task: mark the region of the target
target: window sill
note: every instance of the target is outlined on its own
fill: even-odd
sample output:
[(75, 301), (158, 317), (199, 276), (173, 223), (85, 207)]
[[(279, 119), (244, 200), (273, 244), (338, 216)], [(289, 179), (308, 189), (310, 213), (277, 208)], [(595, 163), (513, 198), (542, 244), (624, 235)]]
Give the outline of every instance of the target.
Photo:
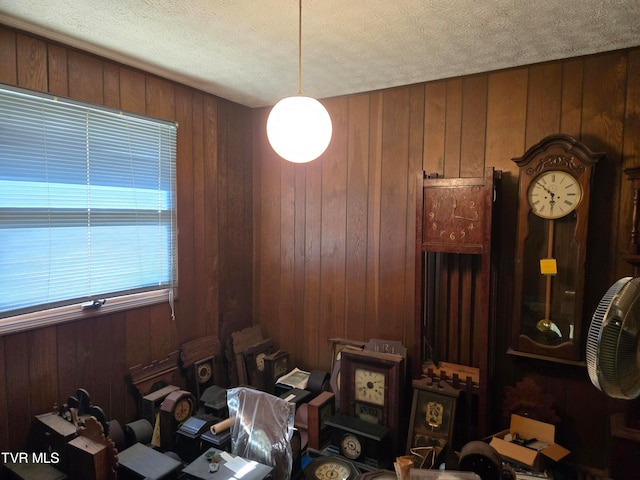
[[(103, 305), (98, 308), (83, 309), (80, 304), (6, 318), (0, 320), (0, 336), (43, 327), (51, 326), (71, 321), (87, 319), (94, 317), (157, 304), (169, 301), (169, 288), (155, 291), (110, 298)], [(173, 298), (178, 298), (176, 293)]]

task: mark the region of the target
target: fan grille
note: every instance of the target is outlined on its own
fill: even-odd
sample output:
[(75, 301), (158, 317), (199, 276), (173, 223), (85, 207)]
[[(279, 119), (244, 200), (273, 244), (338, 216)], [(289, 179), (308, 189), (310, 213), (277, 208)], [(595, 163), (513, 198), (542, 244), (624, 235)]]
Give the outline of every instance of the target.
[(640, 278), (624, 277), (611, 286), (599, 303), (593, 316), (587, 338), (587, 365), (590, 378), (594, 385), (609, 396), (616, 398), (628, 399), (637, 398), (640, 394), (640, 371), (638, 365), (638, 325), (640, 317)]

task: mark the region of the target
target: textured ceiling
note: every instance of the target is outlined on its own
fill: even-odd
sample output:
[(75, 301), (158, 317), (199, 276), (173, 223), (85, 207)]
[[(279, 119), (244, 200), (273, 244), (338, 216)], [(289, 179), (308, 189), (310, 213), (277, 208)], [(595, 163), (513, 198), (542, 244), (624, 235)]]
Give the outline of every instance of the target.
[[(350, 94), (640, 45), (640, 0), (304, 0), (302, 36), (302, 92), (320, 98)], [(297, 92), (298, 54), (298, 1), (291, 0), (0, 0), (0, 23), (26, 30), (183, 83), (251, 107), (270, 105)]]

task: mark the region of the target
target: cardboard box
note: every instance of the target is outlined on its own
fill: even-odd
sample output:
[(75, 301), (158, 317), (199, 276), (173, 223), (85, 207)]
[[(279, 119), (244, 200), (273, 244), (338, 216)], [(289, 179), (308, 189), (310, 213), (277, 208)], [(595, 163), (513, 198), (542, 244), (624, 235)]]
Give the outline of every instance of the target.
[[(542, 472), (552, 464), (566, 457), (571, 452), (555, 442), (555, 426), (550, 424), (513, 414), (511, 418), (509, 429), (491, 436), (490, 445), (507, 461), (514, 462), (533, 470)], [(504, 440), (508, 434), (515, 435), (519, 438), (527, 440), (535, 439), (537, 441), (530, 446), (538, 446), (539, 450)]]

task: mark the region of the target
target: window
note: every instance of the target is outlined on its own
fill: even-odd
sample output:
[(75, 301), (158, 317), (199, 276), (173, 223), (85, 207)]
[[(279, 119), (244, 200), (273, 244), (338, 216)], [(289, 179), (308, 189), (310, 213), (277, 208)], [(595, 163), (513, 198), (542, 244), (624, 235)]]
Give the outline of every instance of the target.
[(55, 97), (0, 85), (0, 324), (19, 315), (65, 306), (85, 304), (137, 293), (173, 289), (176, 281), (175, 166), (176, 124), (124, 113)]

